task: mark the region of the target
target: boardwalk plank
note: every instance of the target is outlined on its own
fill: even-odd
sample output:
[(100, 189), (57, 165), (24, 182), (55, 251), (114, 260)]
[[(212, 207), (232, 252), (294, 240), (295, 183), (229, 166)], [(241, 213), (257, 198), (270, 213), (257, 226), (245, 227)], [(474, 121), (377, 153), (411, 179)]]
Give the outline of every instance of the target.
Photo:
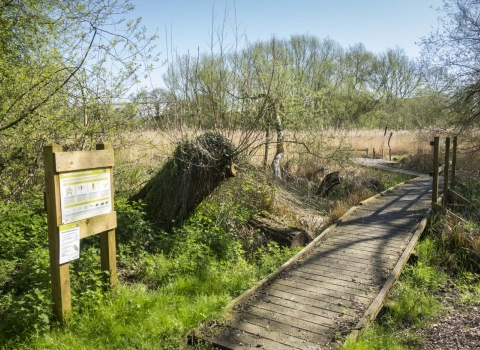
[[(350, 263), (362, 265), (370, 265), (389, 268), (393, 265), (393, 261), (389, 259), (380, 259), (376, 257), (371, 257), (367, 258), (366, 256), (362, 257), (348, 256), (343, 255), (345, 254), (331, 254), (328, 256), (318, 258), (318, 262), (325, 261), (330, 261), (334, 263)], [(302, 264), (298, 264), (299, 268)]]
[(245, 321), (270, 331), (280, 332), (293, 337), (301, 337), (301, 339), (307, 341), (308, 346), (313, 346), (312, 342), (325, 341), (325, 331), (331, 331), (330, 329), (322, 328), (320, 332), (316, 333), (309, 330), (310, 325), (304, 323), (302, 329), (302, 324), (300, 323), (293, 325), (282, 323), (283, 320), (278, 321), (269, 319), (263, 314), (258, 314), (246, 312), (239, 313), (234, 313), (233, 318)]
[(279, 285), (294, 286), (310, 291), (314, 291), (320, 295), (320, 294), (328, 297), (335, 298), (341, 302), (342, 301), (346, 300), (354, 302), (358, 304), (367, 304), (368, 300), (363, 296), (358, 295), (344, 294), (340, 292), (331, 290), (324, 288), (318, 288), (314, 284), (305, 283), (301, 281), (283, 280), (278, 280), (277, 282)]
[(366, 251), (376, 252), (380, 250), (393, 253), (392, 255), (394, 255), (398, 252), (399, 246), (404, 246), (404, 243), (394, 242), (391, 241), (373, 238), (345, 237), (336, 237), (332, 236), (324, 241), (324, 245), (333, 245), (342, 247), (343, 246), (351, 246), (360, 247)]
[(329, 319), (336, 316), (339, 316), (343, 313), (337, 313), (331, 312), (327, 309), (321, 308), (315, 303), (301, 303), (296, 299), (288, 299), (282, 298), (275, 296), (275, 292), (270, 293), (270, 289), (263, 293), (257, 294), (255, 299), (247, 305), (255, 305), (259, 302), (263, 302), (268, 303), (274, 305), (279, 305), (295, 310), (302, 311), (306, 312)]
[(327, 303), (331, 305), (331, 310), (338, 310), (338, 308), (350, 310), (350, 314), (357, 310), (358, 306), (363, 304), (356, 301), (352, 301), (347, 299), (338, 299), (329, 295), (322, 294), (315, 288), (311, 286), (293, 283), (289, 283), (285, 280), (284, 283), (277, 283), (268, 290), (271, 292), (278, 291), (282, 292), (291, 293), (300, 297), (305, 297), (311, 299), (317, 300), (319, 302), (323, 302)]
[[(230, 327), (234, 329), (254, 335), (263, 339), (269, 340), (277, 344), (285, 345), (295, 349), (310, 349), (315, 348), (319, 349), (321, 347), (319, 345), (298, 337), (293, 336), (283, 333), (277, 331), (272, 329), (270, 330), (266, 328), (250, 323), (248, 319), (244, 320), (246, 321), (239, 320), (233, 323)], [(327, 337), (318, 335), (317, 341), (321, 340), (325, 341)], [(256, 344), (257, 349), (262, 343), (261, 341), (259, 344)], [(302, 334), (297, 334), (300, 336)]]
[[(313, 279), (319, 282), (316, 283), (322, 282), (330, 285), (352, 288), (350, 289), (362, 291), (366, 289), (371, 283), (372, 279), (365, 279), (365, 283), (361, 283), (357, 281), (353, 281), (351, 276), (345, 279), (333, 278), (329, 275), (330, 276), (325, 276), (326, 272), (330, 274), (332, 271), (327, 271), (316, 268), (309, 264), (289, 271), (285, 273), (285, 277), (295, 277)], [(317, 265), (318, 267), (322, 267), (322, 265)]]
[(330, 334), (332, 331), (332, 327), (315, 323), (310, 322), (306, 319), (301, 319), (290, 317), (286, 317), (273, 311), (258, 308), (254, 306), (251, 306), (247, 309), (243, 309), (234, 312), (241, 312), (246, 313), (265, 319), (267, 323), (270, 322), (277, 322), (285, 325), (289, 327), (297, 327), (303, 329), (307, 329), (311, 332), (320, 335)]
[(343, 314), (351, 315), (355, 314), (354, 310), (352, 309), (336, 305), (333, 305), (329, 302), (324, 301), (312, 298), (308, 296), (300, 295), (299, 291), (291, 291), (291, 289), (287, 292), (279, 289), (269, 288), (265, 295), (273, 296), (284, 299), (290, 300), (309, 305), (314, 305), (319, 308), (326, 311), (329, 318), (330, 317), (340, 316)]
[[(383, 297), (384, 283), (392, 280), (392, 271), (399, 271), (398, 266), (393, 270), (405, 249), (410, 243), (415, 229), (419, 224), (430, 202), (429, 191), (431, 184), (430, 179), (420, 179), (400, 187), (349, 212), (349, 216), (342, 218), (342, 221), (304, 255), (275, 278), (236, 308), (232, 315), (230, 326), (222, 329), (219, 335), (211, 339), (218, 345), (226, 349), (249, 349), (253, 348), (278, 349), (319, 349), (334, 345), (332, 338), (335, 333), (346, 331), (371, 309), (373, 301)], [(409, 249), (404, 256), (409, 254)]]

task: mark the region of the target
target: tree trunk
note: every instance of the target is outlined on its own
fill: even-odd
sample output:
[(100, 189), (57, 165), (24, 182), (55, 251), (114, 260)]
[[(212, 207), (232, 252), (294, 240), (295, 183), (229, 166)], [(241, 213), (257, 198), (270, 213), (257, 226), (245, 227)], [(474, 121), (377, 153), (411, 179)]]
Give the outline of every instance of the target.
[(271, 138), (270, 133), (270, 125), (268, 122), (265, 127), (265, 142), (264, 155), (263, 166), (266, 172), (268, 166), (268, 162), (269, 146), (271, 140), (269, 139)]
[(281, 170), (281, 159), (283, 158), (284, 150), (284, 136), (282, 128), (282, 124), (280, 112), (278, 102), (274, 103), (275, 122), (275, 126), (277, 134), (277, 140), (276, 153), (274, 158), (272, 162), (272, 166), (275, 176), (282, 179)]
[(320, 185), (318, 190), (317, 195), (321, 197), (326, 197), (335, 186), (341, 183), (341, 182), (338, 171), (335, 172), (327, 174)]
[(248, 224), (251, 228), (260, 230), (268, 239), (277, 242), (279, 245), (284, 246), (294, 247), (299, 246), (305, 246), (310, 240), (308, 234), (303, 230), (299, 228), (291, 227), (281, 227), (279, 224), (272, 220), (259, 215), (255, 215), (248, 220)]

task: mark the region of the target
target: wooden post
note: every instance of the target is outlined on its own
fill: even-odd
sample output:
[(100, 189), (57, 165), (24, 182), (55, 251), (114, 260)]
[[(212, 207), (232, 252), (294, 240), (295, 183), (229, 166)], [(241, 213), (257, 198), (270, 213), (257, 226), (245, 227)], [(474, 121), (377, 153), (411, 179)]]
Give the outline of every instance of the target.
[(372, 159), (375, 159), (376, 155), (375, 154), (375, 148), (373, 148), (373, 155)]
[(52, 144), (44, 147), (43, 153), (44, 157), (46, 188), (46, 200), (48, 225), (48, 235), (50, 260), (52, 296), (54, 307), (54, 314), (63, 325), (71, 312), (71, 299), (70, 288), (69, 265), (68, 263), (60, 265), (59, 248), (60, 244), (59, 239), (59, 229), (58, 227), (61, 223), (61, 212), (59, 186), (59, 176), (55, 169), (54, 152), (62, 152), (62, 146)]
[(389, 158), (390, 162), (392, 159), (391, 152), (392, 154), (392, 149), (390, 145), (390, 141), (392, 137), (393, 133), (394, 132), (391, 132), (388, 140), (389, 154)]
[(452, 161), (452, 167), (450, 184), (450, 188), (453, 189), (455, 188), (455, 178), (456, 164), (457, 144), (457, 136), (454, 136), (453, 139)]
[[(114, 289), (117, 285), (116, 258), (116, 249), (115, 232), (115, 228), (107, 231), (100, 233), (100, 242), (101, 264), (101, 271), (109, 271), (109, 283)], [(105, 143), (96, 143), (96, 150), (102, 150), (113, 149), (112, 145)], [(114, 199), (113, 176), (113, 171), (110, 172), (111, 194), (111, 199), (112, 207), (114, 204)]]
[(433, 157), (433, 172), (432, 193), (432, 201), (433, 203), (437, 203), (438, 197), (438, 187), (439, 165), (439, 137), (434, 137), (433, 146), (434, 146)]
[(449, 179), (449, 172), (450, 152), (450, 137), (447, 137), (445, 143), (445, 154), (444, 175), (444, 180), (443, 201), (443, 205), (446, 206), (448, 201), (448, 197)]

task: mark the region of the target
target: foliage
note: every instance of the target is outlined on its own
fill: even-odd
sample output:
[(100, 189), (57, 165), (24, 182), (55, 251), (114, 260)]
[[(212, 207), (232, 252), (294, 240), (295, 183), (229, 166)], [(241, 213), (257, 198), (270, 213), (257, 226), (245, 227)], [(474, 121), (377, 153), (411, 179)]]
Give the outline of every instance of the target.
[(439, 18), (440, 30), (435, 31), (422, 40), (423, 54), (424, 59), (429, 67), (430, 72), (436, 72), (433, 76), (438, 81), (442, 89), (448, 93), (451, 110), (455, 112), (450, 124), (452, 123), (465, 133), (469, 133), (471, 126), (477, 125), (480, 114), (479, 96), (480, 92), (480, 79), (478, 61), (478, 57), (480, 50), (479, 40), (480, 36), (479, 18), (480, 12), (480, 2), (476, 0), (443, 0), (443, 6), (438, 10), (441, 17)]
[[(122, 286), (114, 294), (107, 291), (104, 275), (100, 270), (99, 237), (94, 236), (81, 240), (81, 258), (70, 264), (73, 315), (67, 326), (59, 328), (51, 311), (49, 263), (47, 243), (46, 218), (40, 198), (27, 203), (2, 203), (0, 221), (1, 276), (2, 290), (0, 297), (0, 347), (56, 348), (60, 343), (69, 348), (156, 348), (160, 342), (162, 347), (176, 349), (185, 344), (186, 333), (204, 321), (222, 316), (223, 306), (266, 274), (274, 270), (296, 251), (271, 244), (260, 250), (238, 239), (237, 233), (245, 224), (259, 204), (269, 202), (259, 197), (271, 195), (271, 189), (254, 186), (253, 179), (243, 187), (240, 180), (216, 190), (215, 196), (208, 197), (185, 223), (168, 233), (159, 229), (146, 219), (145, 207), (142, 203), (119, 201), (115, 204), (118, 218), (117, 241), (117, 265)], [(244, 246), (255, 251), (246, 253)]]
[[(284, 128), (307, 131), (311, 127), (374, 127), (410, 128), (428, 126), (438, 116), (434, 113), (443, 106), (443, 100), (438, 98), (437, 90), (427, 84), (419, 63), (409, 58), (400, 47), (377, 54), (368, 51), (363, 44), (357, 44), (345, 49), (331, 39), (321, 39), (308, 35), (294, 35), (289, 39), (273, 38), (267, 41), (250, 43), (238, 38), (235, 47), (223, 47), (221, 38), (206, 52), (197, 57), (187, 56), (174, 57), (164, 78), (167, 87), (163, 90), (144, 91), (131, 99), (143, 103), (142, 115), (148, 121), (160, 128), (183, 125), (192, 127), (241, 130), (247, 135), (261, 138), (259, 131), (273, 124), (269, 110), (273, 101), (281, 106)], [(227, 31), (219, 28), (212, 36)]]
[[(146, 37), (139, 20), (126, 22), (120, 17), (134, 8), (128, 1), (92, 0), (71, 1), (47, 0), (8, 1), (1, 0), (0, 29), (0, 139), (0, 175), (3, 181), (0, 190), (0, 198), (7, 200), (20, 197), (26, 190), (41, 183), (42, 147), (49, 143), (60, 143), (68, 149), (82, 150), (92, 148), (96, 141), (107, 141), (135, 123), (133, 107), (115, 108), (112, 104), (127, 91), (144, 69), (148, 69), (152, 44), (154, 38)], [(114, 67), (110, 71), (107, 66)]]

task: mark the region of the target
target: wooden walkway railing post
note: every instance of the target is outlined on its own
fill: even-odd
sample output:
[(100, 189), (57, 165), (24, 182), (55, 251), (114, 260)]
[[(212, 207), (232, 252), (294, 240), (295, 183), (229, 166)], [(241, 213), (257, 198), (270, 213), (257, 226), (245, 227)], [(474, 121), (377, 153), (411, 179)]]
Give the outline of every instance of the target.
[(434, 141), (431, 143), (434, 148), (433, 155), (433, 174), (432, 193), (432, 203), (437, 203), (438, 197), (438, 192), (439, 164), (439, 137), (434, 137)]
[(446, 207), (448, 200), (449, 178), (449, 173), (450, 153), (450, 137), (447, 137), (445, 141), (445, 153), (444, 174), (443, 198), (442, 203)]
[(450, 184), (450, 188), (453, 189), (455, 188), (455, 178), (456, 162), (457, 144), (457, 136), (454, 136), (453, 139), (452, 161), (452, 166)]

